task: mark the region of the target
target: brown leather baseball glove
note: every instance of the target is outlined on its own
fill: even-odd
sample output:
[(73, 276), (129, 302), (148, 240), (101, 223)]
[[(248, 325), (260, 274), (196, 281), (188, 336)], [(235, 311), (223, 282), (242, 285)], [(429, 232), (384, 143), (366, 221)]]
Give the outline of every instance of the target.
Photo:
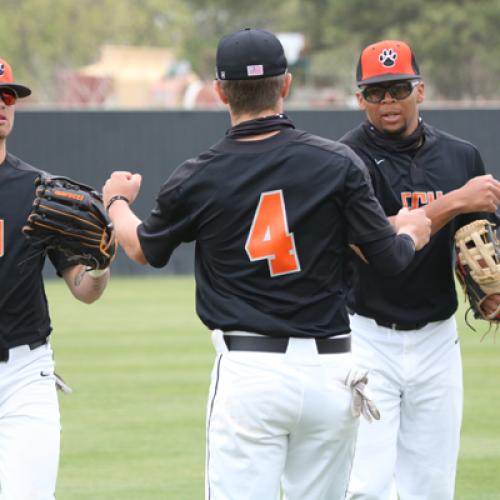
[(23, 229), (23, 233), (36, 245), (40, 245), (45, 249), (53, 248), (63, 252), (69, 259), (77, 264), (82, 264), (91, 269), (103, 269), (109, 266), (115, 251), (115, 238), (112, 224), (102, 204), (102, 197), (95, 189), (66, 177), (45, 175), (41, 175), (36, 182), (36, 197), (34, 201), (32, 210)]
[(497, 324), (500, 320), (500, 305), (492, 312), (486, 313), (483, 307), (485, 300), (494, 295), (500, 294), (500, 244), (497, 238), (494, 224), (485, 219), (475, 221), (459, 229), (455, 235), (457, 255), (457, 260), (455, 271), (464, 291), (475, 318), (481, 318)]

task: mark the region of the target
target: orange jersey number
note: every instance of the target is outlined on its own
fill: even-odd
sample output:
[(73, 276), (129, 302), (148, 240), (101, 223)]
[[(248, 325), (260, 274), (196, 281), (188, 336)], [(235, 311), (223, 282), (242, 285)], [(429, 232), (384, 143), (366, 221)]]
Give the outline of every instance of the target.
[(251, 261), (257, 261), (267, 259), (269, 266), (271, 277), (293, 273), (301, 271), (293, 234), (289, 232), (283, 194), (282, 190), (261, 193), (251, 228), (246, 242), (245, 249)]
[(4, 254), (4, 220), (2, 219), (0, 219), (0, 256), (1, 258)]

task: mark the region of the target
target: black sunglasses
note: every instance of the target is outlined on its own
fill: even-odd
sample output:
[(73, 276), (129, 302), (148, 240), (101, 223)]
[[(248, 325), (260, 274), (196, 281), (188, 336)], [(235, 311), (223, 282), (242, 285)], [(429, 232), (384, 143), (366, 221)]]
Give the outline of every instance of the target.
[(17, 94), (14, 90), (10, 89), (1, 89), (0, 92), (0, 98), (7, 106), (11, 106), (15, 104), (18, 98)]
[(385, 98), (386, 92), (393, 98), (397, 100), (403, 100), (410, 96), (414, 88), (420, 84), (420, 80), (411, 80), (409, 81), (400, 81), (386, 86), (378, 85), (370, 85), (365, 87), (361, 92), (365, 100), (371, 103), (376, 104), (380, 103)]

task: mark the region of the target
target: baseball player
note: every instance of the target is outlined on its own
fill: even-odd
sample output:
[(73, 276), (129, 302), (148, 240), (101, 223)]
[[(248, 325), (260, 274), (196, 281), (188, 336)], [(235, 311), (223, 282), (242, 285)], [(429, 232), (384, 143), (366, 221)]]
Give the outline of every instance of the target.
[(228, 105), (232, 124), (224, 139), (196, 158), (184, 162), (162, 186), (154, 210), (141, 222), (128, 207), (138, 194), (140, 175), (115, 171), (102, 192), (121, 245), (133, 260), (159, 267), (164, 266), (179, 243), (196, 240), (197, 313), (210, 330), (218, 355), (214, 365), (208, 405), (207, 428), (206, 498), (212, 500), (276, 500), (281, 483), (288, 500), (337, 500), (344, 499), (351, 465), (359, 409), (351, 413), (351, 388), (361, 379), (351, 367), (349, 325), (344, 300), (344, 258), (347, 242), (357, 243), (380, 272), (397, 272), (406, 266), (417, 248), (426, 242), (431, 223), (420, 210), (400, 212), (397, 236), (373, 196), (362, 162), (346, 146), (297, 130), (282, 110), (292, 80), (280, 41), (270, 32), (247, 28), (222, 38), (217, 48), (215, 89), (222, 102)]
[[(350, 499), (387, 500), (396, 498), (396, 489), (401, 500), (449, 500), (453, 499), (463, 396), (460, 348), (454, 316), (457, 304), (453, 273), (453, 235), (459, 227), (477, 218), (485, 218), (480, 212), (494, 213), (500, 200), (500, 183), (486, 173), (480, 154), (472, 144), (429, 126), (419, 117), (418, 106), (424, 99), (424, 84), (412, 49), (403, 41), (387, 40), (370, 45), (362, 51), (357, 68), (358, 106), (366, 113), (367, 121), (346, 134), (340, 141), (351, 147), (363, 160), (369, 171), (376, 195), (388, 216), (394, 216), (403, 206), (414, 210), (421, 206), (432, 221), (432, 237), (430, 243), (418, 253), (410, 265), (397, 276), (385, 278), (373, 267), (356, 258), (354, 278), (348, 301), (352, 314), (353, 354), (356, 363), (369, 371), (370, 386), (382, 418), (370, 427), (361, 424), (350, 485)], [(497, 296), (484, 306), (491, 312), (495, 311)]]
[[(60, 429), (59, 411), (55, 384), (53, 355), (49, 342), (51, 326), (41, 272), (46, 258), (43, 252), (36, 252), (21, 231), (31, 210), (35, 194), (35, 179), (41, 172), (6, 151), (6, 141), (13, 127), (16, 101), (32, 94), (28, 87), (15, 83), (10, 65), (0, 58), (0, 500), (54, 500), (59, 453)], [(48, 255), (59, 275), (63, 276), (71, 291), (80, 300), (89, 304), (99, 298), (108, 282), (109, 270), (103, 270), (87, 273), (83, 266), (71, 264), (60, 254), (50, 251)]]

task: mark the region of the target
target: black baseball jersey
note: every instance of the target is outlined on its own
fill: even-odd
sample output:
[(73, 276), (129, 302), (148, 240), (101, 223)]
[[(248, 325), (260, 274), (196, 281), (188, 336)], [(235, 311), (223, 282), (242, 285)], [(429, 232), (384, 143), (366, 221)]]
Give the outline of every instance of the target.
[[(471, 178), (485, 174), (485, 169), (479, 153), (472, 144), (423, 123), (424, 144), (415, 153), (391, 151), (373, 140), (364, 123), (345, 135), (340, 141), (351, 147), (364, 161), (370, 173), (375, 193), (388, 216), (394, 215), (404, 206), (415, 208), (420, 207), (449, 192), (461, 187)], [(411, 264), (401, 273), (394, 277), (382, 277), (373, 268), (356, 259), (355, 271), (348, 301), (350, 309), (359, 314), (379, 320), (400, 323), (426, 322), (443, 320), (451, 316), (457, 308), (457, 298), (454, 283), (454, 234), (459, 227), (475, 219), (485, 217), (485, 214), (467, 214), (457, 216), (431, 238), (430, 243), (417, 253)]]
[[(51, 326), (42, 277), (45, 255), (30, 244), (21, 231), (31, 210), (35, 194), (35, 179), (40, 171), (8, 153), (5, 160), (0, 166), (0, 344), (9, 347), (30, 343), (48, 336), (51, 330)], [(72, 265), (60, 254), (49, 251), (49, 256), (59, 273)]]
[(157, 268), (166, 265), (174, 249), (182, 242), (196, 240), (195, 275), (197, 286), (197, 314), (210, 329), (251, 331), (272, 336), (322, 337), (340, 334), (350, 331), (345, 307), (344, 262), (347, 242), (360, 244), (386, 237), (394, 233), (373, 195), (366, 169), (358, 157), (346, 146), (293, 129), (286, 129), (266, 140), (242, 142), (227, 136), (205, 153), (182, 164), (161, 188), (155, 209), (137, 229), (142, 249), (148, 262)]

